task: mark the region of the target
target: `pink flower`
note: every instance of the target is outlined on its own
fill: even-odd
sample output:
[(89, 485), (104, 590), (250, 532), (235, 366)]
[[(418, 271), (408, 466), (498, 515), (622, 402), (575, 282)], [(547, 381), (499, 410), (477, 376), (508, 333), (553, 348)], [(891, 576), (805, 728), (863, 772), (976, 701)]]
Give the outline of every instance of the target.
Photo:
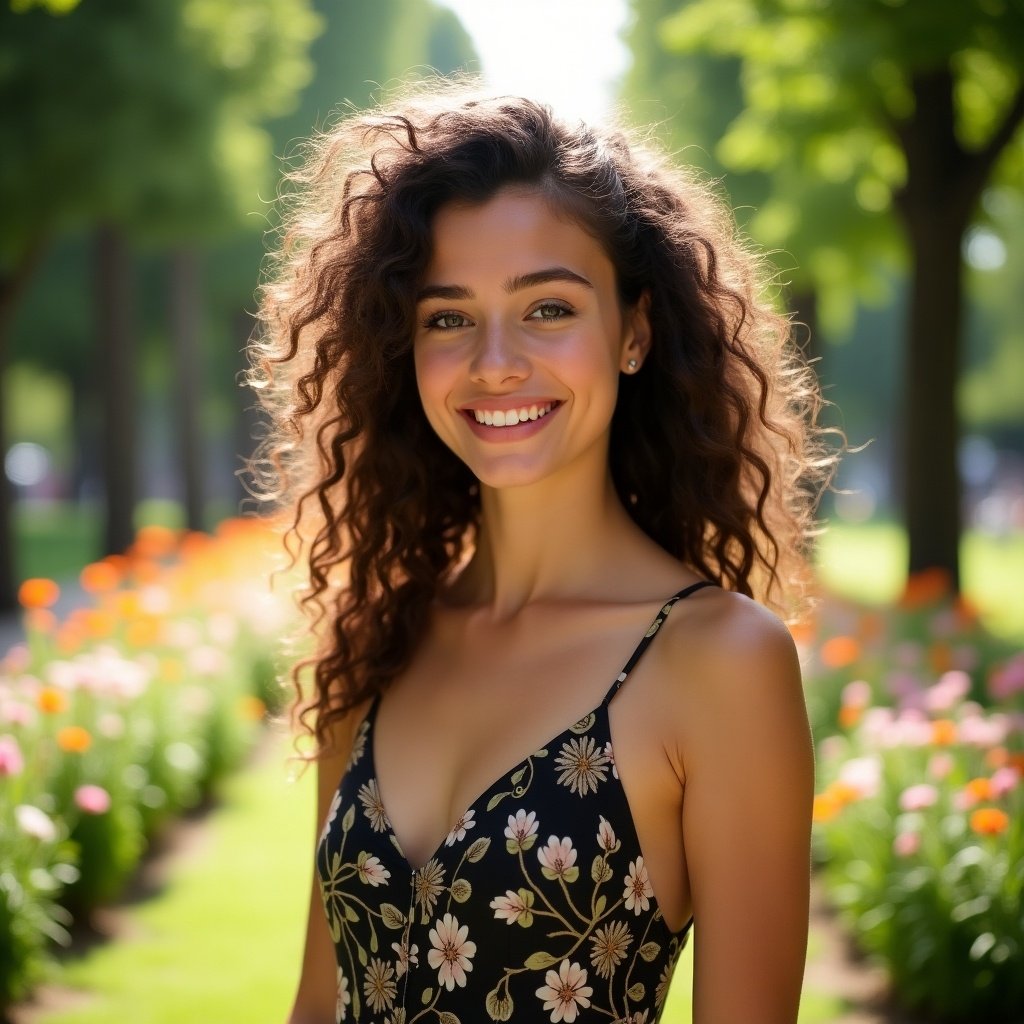
[(535, 844), (538, 823), (535, 811), (528, 812), (521, 808), (515, 814), (508, 817), (508, 824), (503, 833), (507, 836), (506, 848), (514, 854), (517, 850), (528, 850)]
[(517, 923), (524, 927), (528, 927), (533, 921), (532, 907), (534, 903), (534, 893), (521, 887), (517, 893), (507, 889), (505, 896), (498, 896), (490, 901), (489, 906), (495, 911), (494, 915), (495, 919), (504, 920), (510, 925)]
[(950, 773), (954, 766), (954, 758), (948, 753), (944, 752), (940, 752), (935, 754), (930, 758), (927, 769), (929, 776), (938, 781), (945, 779)]
[(601, 849), (607, 851), (611, 851), (617, 846), (617, 840), (613, 829), (611, 825), (603, 816), (599, 816), (600, 822), (597, 837), (598, 844)]
[(565, 959), (560, 963), (558, 971), (548, 970), (545, 978), (546, 984), (536, 990), (537, 997), (544, 1001), (544, 1009), (552, 1011), (550, 1020), (555, 1024), (562, 1021), (571, 1022), (576, 1020), (579, 1008), (588, 1008), (593, 989), (585, 984), (587, 979), (587, 972), (577, 963)]
[(74, 794), (74, 802), (79, 809), (88, 814), (98, 815), (106, 813), (111, 805), (111, 797), (105, 789), (97, 785), (85, 784), (77, 788)]
[(461, 817), (452, 828), (445, 841), (445, 846), (451, 847), (456, 841), (460, 841), (464, 839), (468, 829), (475, 827), (474, 815), (476, 810), (470, 809)]
[(358, 855), (356, 868), (358, 877), (362, 883), (373, 887), (377, 887), (387, 882), (391, 875), (390, 871), (383, 866), (379, 858), (370, 855), (365, 851), (361, 851)]
[(869, 683), (863, 680), (856, 680), (847, 684), (842, 691), (841, 702), (845, 707), (866, 708), (872, 701), (872, 689)]
[(926, 694), (925, 703), (927, 709), (933, 712), (939, 712), (948, 711), (967, 696), (970, 691), (970, 678), (964, 671), (953, 670), (945, 673), (940, 677), (939, 681), (929, 688)]
[(897, 834), (893, 842), (893, 849), (896, 855), (902, 857), (907, 857), (912, 856), (918, 852), (921, 844), (921, 838), (920, 833), (913, 831), (905, 831)]
[(902, 810), (907, 812), (923, 810), (934, 805), (938, 800), (938, 790), (930, 784), (924, 783), (909, 787), (900, 795), (899, 804)]
[(1020, 783), (1021, 777), (1017, 770), (1011, 766), (1005, 766), (996, 770), (991, 777), (990, 785), (993, 796), (998, 799), (1010, 792)]
[(431, 968), (438, 970), (438, 982), (452, 992), (455, 986), (466, 987), (466, 972), (472, 969), (471, 959), (476, 953), (476, 944), (468, 939), (468, 927), (464, 925), (460, 927), (458, 919), (446, 912), (441, 920), (435, 921), (435, 927), (430, 929), (429, 936), (432, 948), (427, 952), (427, 959)]
[(542, 874), (551, 881), (561, 877), (570, 882), (575, 881), (579, 875), (579, 868), (575, 866), (577, 851), (573, 848), (571, 838), (566, 836), (560, 840), (552, 834), (549, 838), (546, 846), (538, 850), (538, 858), (542, 866)]
[(627, 910), (633, 910), (636, 916), (649, 909), (650, 899), (653, 895), (653, 889), (650, 883), (647, 870), (642, 856), (629, 863), (628, 874), (625, 878), (624, 903)]
[(14, 736), (10, 735), (0, 736), (0, 777), (7, 777), (20, 775), (24, 769), (24, 761), (19, 744)]
[(990, 675), (988, 681), (988, 689), (991, 696), (998, 700), (1006, 699), (1016, 693), (1024, 691), (1024, 652), (1013, 657), (1003, 665), (994, 670)]

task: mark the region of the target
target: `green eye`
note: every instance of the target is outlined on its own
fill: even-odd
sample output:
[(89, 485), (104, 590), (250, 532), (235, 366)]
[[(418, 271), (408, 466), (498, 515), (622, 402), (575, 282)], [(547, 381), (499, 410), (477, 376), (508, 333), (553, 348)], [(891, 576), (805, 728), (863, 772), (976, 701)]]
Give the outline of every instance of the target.
[(529, 319), (549, 321), (559, 320), (572, 315), (572, 310), (567, 306), (560, 303), (548, 302), (540, 305), (529, 315)]

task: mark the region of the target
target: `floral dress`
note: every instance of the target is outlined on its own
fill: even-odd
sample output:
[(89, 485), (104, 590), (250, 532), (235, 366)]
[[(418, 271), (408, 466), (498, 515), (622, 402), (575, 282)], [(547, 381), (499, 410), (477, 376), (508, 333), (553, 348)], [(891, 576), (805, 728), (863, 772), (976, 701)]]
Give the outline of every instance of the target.
[(350, 762), (330, 807), (316, 852), (316, 867), (337, 960), (337, 1020), (394, 1024), (476, 1024), (487, 1021), (546, 1022), (602, 1021), (611, 1024), (653, 1024), (660, 1019), (669, 982), (693, 920), (677, 933), (669, 930), (654, 896), (627, 801), (616, 770), (608, 717), (608, 705), (676, 602), (710, 583), (702, 582), (682, 590), (666, 603), (599, 706), (498, 778), (472, 803), (424, 865), (413, 868), (399, 845), (377, 787), (372, 735), (380, 697), (376, 698), (358, 731)]

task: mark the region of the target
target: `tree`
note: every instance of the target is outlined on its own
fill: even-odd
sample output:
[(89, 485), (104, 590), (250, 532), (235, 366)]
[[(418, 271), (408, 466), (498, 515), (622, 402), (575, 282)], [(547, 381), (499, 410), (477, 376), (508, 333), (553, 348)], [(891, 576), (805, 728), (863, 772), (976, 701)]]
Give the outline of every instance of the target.
[[(304, 51), (318, 24), (306, 0), (183, 0), (179, 2), (108, 0), (102, 4), (84, 3), (59, 17), (40, 9), (0, 8), (0, 143), (6, 155), (0, 167), (0, 202), (6, 212), (0, 232), (0, 328), (7, 325), (39, 254), (51, 239), (74, 225), (90, 224), (98, 228), (97, 306), (115, 373), (104, 374), (109, 410), (130, 409), (134, 403), (123, 236), (171, 239), (228, 228), (248, 213), (251, 196), (266, 182), (270, 144), (260, 122), (286, 108), (309, 74)], [(131, 517), (134, 425), (107, 425), (108, 550), (125, 546)], [(0, 485), (0, 549), (11, 553), (10, 490)], [(13, 567), (0, 565), (0, 606), (13, 604)], [(7, 360), (7, 334), (0, 331), (0, 377)], [(69, 4), (50, 2), (56, 10)]]
[(1024, 0), (976, 1), (939, 5), (923, 0), (679, 0), (658, 24), (658, 43), (681, 61), (694, 58), (732, 61), (740, 82), (743, 106), (730, 120), (713, 152), (727, 168), (759, 172), (770, 186), (751, 230), (775, 224), (775, 235), (811, 271), (820, 294), (841, 293), (845, 278), (865, 265), (858, 257), (885, 244), (886, 232), (900, 239), (912, 272), (905, 349), (906, 384), (902, 461), (910, 572), (938, 566), (959, 586), (960, 492), (956, 461), (959, 430), (956, 401), (963, 305), (962, 244), (983, 188), (993, 175), (1018, 186), (1024, 157), (1020, 127), (1024, 112)]

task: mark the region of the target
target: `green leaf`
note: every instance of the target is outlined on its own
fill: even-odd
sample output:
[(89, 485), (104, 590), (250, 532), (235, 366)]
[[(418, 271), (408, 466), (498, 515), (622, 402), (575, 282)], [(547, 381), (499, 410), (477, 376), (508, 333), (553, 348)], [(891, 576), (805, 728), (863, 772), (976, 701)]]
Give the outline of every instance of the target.
[(430, 986), (422, 992), (421, 1000), (424, 1005), (429, 1004), (433, 996), (433, 990)]
[(355, 819), (355, 806), (351, 804), (342, 819), (342, 829), (343, 833), (347, 833), (353, 826)]
[(344, 907), (344, 914), (346, 919), (350, 922), (356, 922), (360, 919), (358, 914), (354, 908), (347, 904)]
[(461, 1024), (460, 1020), (455, 1014), (448, 1011), (442, 1011), (439, 1015), (440, 1024)]
[(541, 749), (535, 752), (531, 757), (535, 757), (540, 758), (546, 757), (548, 754), (547, 748)]
[(495, 794), (488, 802), (485, 808), (489, 811), (492, 810), (507, 796), (511, 795), (510, 791)]
[(534, 970), (542, 970), (547, 968), (558, 962), (558, 958), (547, 952), (540, 951), (532, 954), (524, 961), (524, 966), (529, 969)]
[(475, 863), (481, 860), (489, 848), (492, 840), (488, 837), (482, 837), (473, 842), (467, 852), (466, 857), (467, 861), (471, 863)]
[(564, 871), (563, 875), (566, 881), (570, 883), (575, 882), (579, 877), (579, 867), (573, 866)]
[(655, 942), (648, 942), (640, 947), (639, 954), (644, 961), (649, 962), (653, 962), (657, 957), (661, 950), (661, 946)]
[(520, 782), (526, 773), (526, 768), (523, 767), (514, 772), (510, 778), (510, 782), (514, 785)]
[(470, 884), (466, 879), (460, 878), (453, 880), (449, 891), (453, 899), (459, 903), (465, 903), (470, 897), (472, 893), (472, 888)]
[(382, 920), (385, 926), (394, 930), (401, 929), (406, 924), (406, 917), (399, 908), (392, 904), (388, 903), (381, 904), (380, 912)]
[(627, 991), (627, 996), (631, 1001), (638, 1002), (643, 1000), (645, 996), (646, 990), (643, 984), (638, 982), (630, 987)]
[(596, 715), (592, 712), (571, 726), (570, 731), (576, 734), (583, 734), (590, 730), (596, 719)]
[(368, 962), (368, 955), (365, 949), (360, 944), (357, 948), (357, 952), (358, 958), (362, 966), (366, 966)]
[(611, 878), (613, 873), (611, 869), (607, 864), (604, 856), (599, 854), (594, 858), (591, 868), (591, 879), (600, 885)]
[(371, 931), (369, 947), (370, 947), (370, 952), (375, 953), (378, 951), (379, 946), (376, 931)]
[(514, 1007), (513, 1001), (509, 995), (501, 995), (497, 988), (488, 993), (485, 1002), (485, 1007), (491, 1019), (497, 1021), (507, 1021), (511, 1019)]
[(603, 913), (607, 904), (607, 900), (606, 896), (602, 895), (597, 898), (595, 905), (595, 913), (599, 918)]

